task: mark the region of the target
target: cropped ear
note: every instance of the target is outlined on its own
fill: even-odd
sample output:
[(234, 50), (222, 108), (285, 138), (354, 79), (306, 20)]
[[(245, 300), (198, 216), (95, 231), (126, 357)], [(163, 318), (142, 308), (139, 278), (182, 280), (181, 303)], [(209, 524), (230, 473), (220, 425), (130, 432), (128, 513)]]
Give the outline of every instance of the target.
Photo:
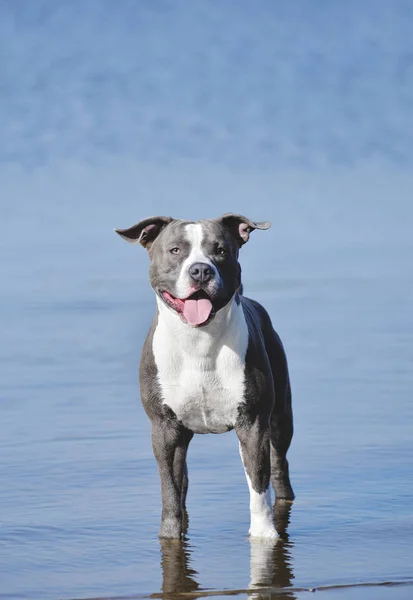
[(239, 244), (241, 246), (249, 240), (250, 232), (256, 229), (265, 230), (271, 227), (271, 222), (254, 222), (244, 216), (231, 213), (227, 213), (218, 219), (224, 226), (228, 228)]
[(152, 244), (161, 231), (170, 223), (173, 221), (172, 217), (167, 217), (160, 216), (156, 217), (150, 217), (141, 221), (129, 228), (125, 229), (115, 229), (114, 231), (129, 243), (135, 244), (139, 242), (143, 247), (149, 250)]

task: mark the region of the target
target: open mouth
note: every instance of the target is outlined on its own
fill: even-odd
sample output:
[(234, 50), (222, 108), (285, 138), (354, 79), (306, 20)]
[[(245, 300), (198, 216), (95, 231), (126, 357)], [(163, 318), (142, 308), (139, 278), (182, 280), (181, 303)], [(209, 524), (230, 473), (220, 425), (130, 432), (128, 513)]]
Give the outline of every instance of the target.
[(193, 326), (200, 326), (205, 324), (214, 316), (215, 312), (211, 299), (205, 291), (198, 291), (191, 295), (185, 299), (176, 298), (166, 291), (162, 291), (160, 294), (165, 303), (179, 314), (185, 322)]

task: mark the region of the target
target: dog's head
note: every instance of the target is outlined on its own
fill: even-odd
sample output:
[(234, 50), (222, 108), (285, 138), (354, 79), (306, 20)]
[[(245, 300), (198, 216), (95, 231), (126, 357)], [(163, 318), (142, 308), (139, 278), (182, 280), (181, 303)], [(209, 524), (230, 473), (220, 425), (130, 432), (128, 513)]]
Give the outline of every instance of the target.
[(151, 262), (150, 269), (150, 282), (157, 296), (186, 323), (195, 327), (204, 325), (211, 321), (219, 310), (228, 304), (241, 285), (241, 268), (238, 261), (239, 248), (248, 241), (251, 232), (256, 229), (269, 229), (270, 222), (254, 222), (244, 216), (228, 213), (217, 219), (203, 220), (195, 222), (179, 220), (168, 217), (151, 217), (141, 221), (127, 229), (114, 229), (118, 234), (130, 243), (139, 243), (148, 250)]

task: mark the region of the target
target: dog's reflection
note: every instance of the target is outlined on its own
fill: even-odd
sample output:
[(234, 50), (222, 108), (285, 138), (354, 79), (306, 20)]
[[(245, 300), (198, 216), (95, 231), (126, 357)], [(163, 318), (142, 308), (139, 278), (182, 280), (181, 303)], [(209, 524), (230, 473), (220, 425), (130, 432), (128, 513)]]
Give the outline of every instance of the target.
[[(293, 545), (288, 539), (287, 528), (290, 520), (291, 502), (277, 501), (274, 506), (274, 517), (276, 528), (281, 537), (275, 542), (256, 540), (250, 540), (250, 582), (251, 596), (255, 598), (268, 598), (272, 595), (268, 588), (287, 588), (291, 586), (294, 578), (291, 553)], [(181, 593), (192, 592), (191, 597), (197, 598), (196, 591), (201, 588), (197, 581), (198, 573), (190, 567), (190, 560), (191, 548), (186, 540), (178, 540), (166, 539), (161, 541), (162, 590), (162, 597), (166, 599)], [(294, 595), (287, 592), (282, 595), (278, 594), (273, 597), (279, 600), (285, 599), (292, 600)], [(260, 588), (267, 588), (261, 592)]]
[(274, 504), (274, 517), (275, 525), (280, 537), (275, 543), (264, 540), (250, 540), (251, 553), (250, 557), (251, 578), (250, 587), (259, 586), (263, 586), (282, 588), (291, 586), (294, 576), (291, 561), (291, 554), (292, 544), (289, 540), (287, 530), (290, 519), (291, 508), (292, 504), (289, 502), (279, 500)]
[[(270, 589), (274, 588), (274, 600), (293, 600), (296, 596), (292, 593), (287, 591), (280, 595), (279, 589), (291, 587), (294, 577), (292, 563), (292, 552), (293, 544), (289, 539), (287, 529), (289, 524), (292, 504), (286, 501), (280, 500), (274, 504), (274, 519), (276, 528), (280, 536), (276, 542), (250, 539), (250, 590), (256, 590), (250, 597), (256, 599), (264, 598), (268, 600), (272, 595)], [(261, 591), (262, 587), (267, 589)]]
[(163, 598), (168, 598), (175, 594), (187, 592), (194, 592), (199, 589), (199, 585), (196, 580), (197, 572), (190, 568), (190, 550), (187, 540), (166, 539), (160, 541), (161, 545), (162, 591)]

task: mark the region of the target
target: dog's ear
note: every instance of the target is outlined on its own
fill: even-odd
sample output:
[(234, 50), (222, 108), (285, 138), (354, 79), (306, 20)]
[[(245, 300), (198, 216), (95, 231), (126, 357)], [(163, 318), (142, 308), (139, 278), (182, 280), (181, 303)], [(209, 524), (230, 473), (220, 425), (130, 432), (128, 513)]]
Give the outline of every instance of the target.
[(152, 244), (161, 231), (170, 223), (173, 221), (172, 217), (167, 217), (159, 216), (157, 217), (150, 217), (139, 222), (127, 229), (114, 229), (115, 232), (128, 242), (133, 244), (140, 243), (145, 249), (149, 250)]
[(237, 241), (240, 246), (246, 243), (249, 239), (250, 234), (253, 230), (257, 229), (266, 230), (272, 225), (268, 222), (254, 222), (244, 216), (231, 213), (227, 213), (218, 219), (224, 226), (228, 228)]

